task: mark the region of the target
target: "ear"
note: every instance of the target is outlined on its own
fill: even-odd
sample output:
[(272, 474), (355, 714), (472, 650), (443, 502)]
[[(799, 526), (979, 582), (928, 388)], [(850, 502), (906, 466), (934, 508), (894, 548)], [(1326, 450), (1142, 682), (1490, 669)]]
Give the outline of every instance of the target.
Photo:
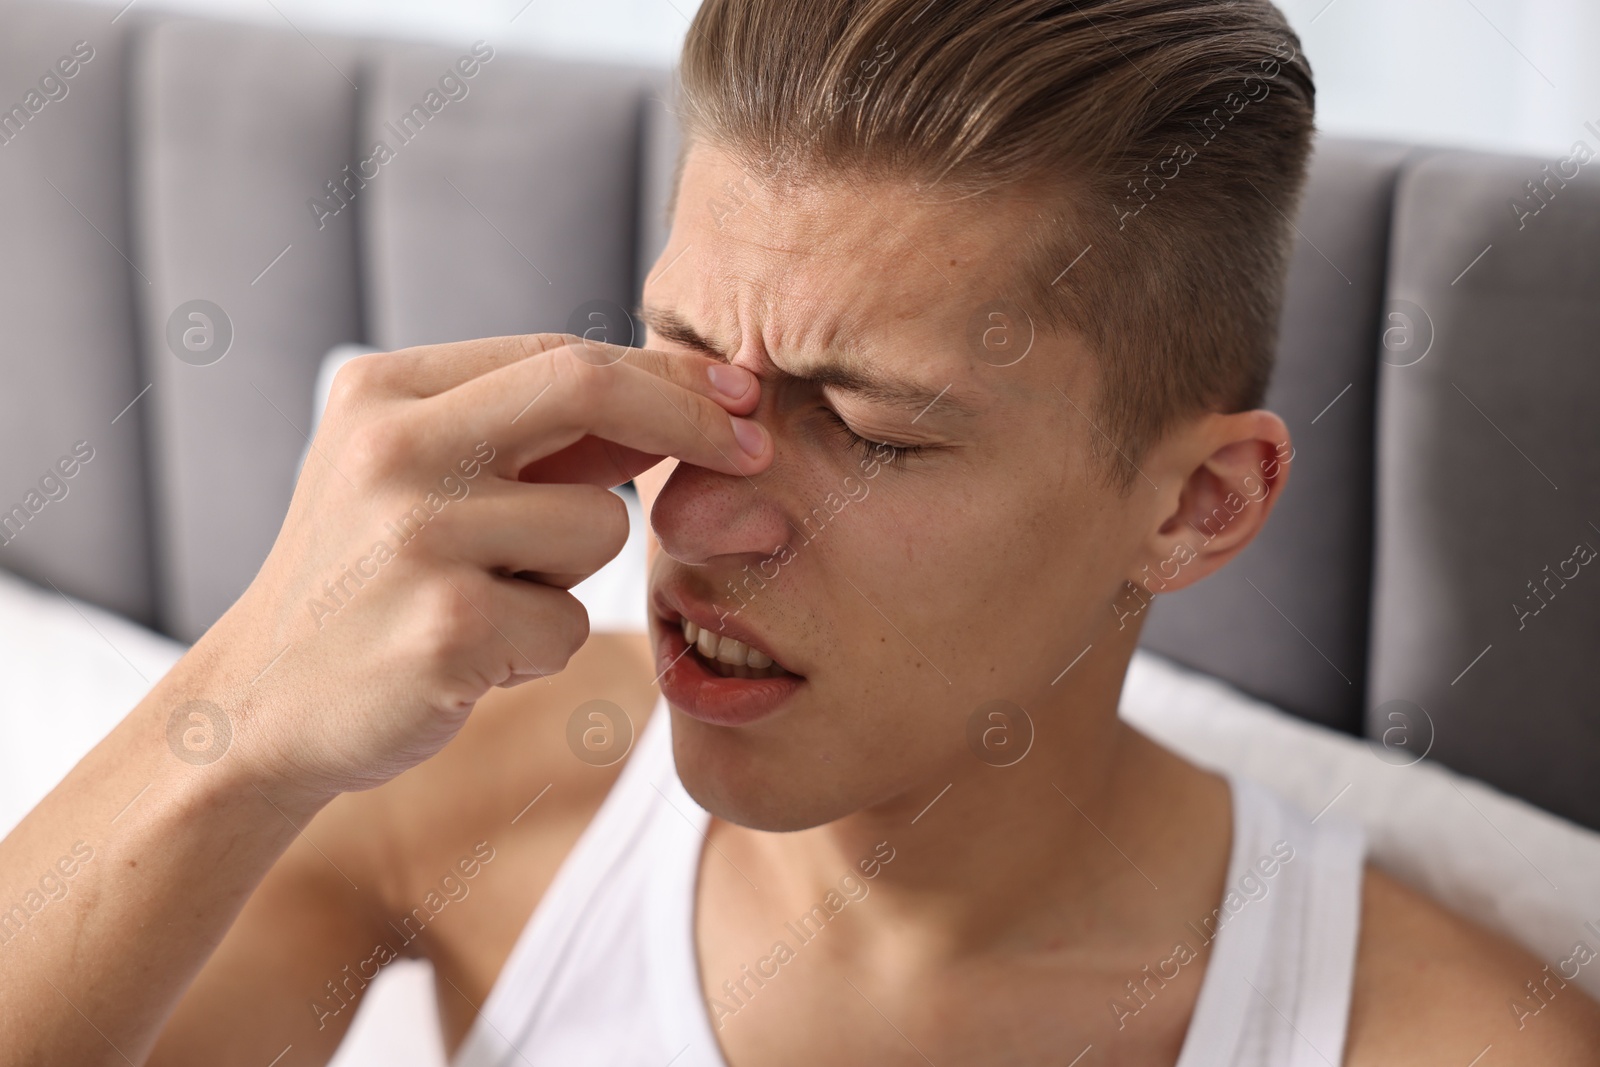
[(1150, 535), (1137, 572), (1127, 578), (1151, 595), (1186, 588), (1222, 567), (1250, 543), (1263, 526), (1286, 484), (1294, 450), (1284, 421), (1270, 411), (1255, 410), (1231, 414), (1206, 413), (1181, 436), (1179, 447), (1188, 442), (1187, 459), (1176, 464), (1182, 481), (1175, 505)]

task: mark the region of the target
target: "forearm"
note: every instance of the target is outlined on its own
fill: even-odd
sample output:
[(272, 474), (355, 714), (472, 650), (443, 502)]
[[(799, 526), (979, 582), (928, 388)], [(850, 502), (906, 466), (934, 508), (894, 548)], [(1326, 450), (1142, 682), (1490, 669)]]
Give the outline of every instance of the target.
[(0, 1034), (0, 1065), (122, 1064), (142, 1062), (175, 1004), (232, 924), (247, 898), (320, 805), (299, 797), (291, 800), (241, 770), (239, 759), (196, 762), (194, 752), (168, 743), (171, 711), (206, 688), (201, 670), (184, 661), (0, 843)]

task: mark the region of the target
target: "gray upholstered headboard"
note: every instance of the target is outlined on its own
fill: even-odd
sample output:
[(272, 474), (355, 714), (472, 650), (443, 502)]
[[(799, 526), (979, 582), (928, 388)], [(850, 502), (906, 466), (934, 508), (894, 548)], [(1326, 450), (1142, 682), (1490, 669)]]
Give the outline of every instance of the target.
[[(0, 269), (0, 566), (192, 640), (245, 588), (272, 542), (292, 487), (320, 356), (340, 341), (389, 347), (498, 333), (565, 329), (578, 306), (599, 298), (629, 307), (665, 233), (660, 214), (676, 142), (662, 72), (471, 49), (324, 37), (99, 7), (30, 1), (0, 6)], [(1299, 229), (1271, 406), (1287, 419), (1297, 444), (1290, 487), (1264, 535), (1224, 573), (1152, 607), (1145, 644), (1325, 726), (1379, 738), (1405, 724), (1407, 744), (1560, 814), (1600, 828), (1600, 684), (1588, 659), (1600, 642), (1600, 572), (1586, 562), (1600, 542), (1600, 365), (1600, 180), (1571, 164), (1326, 138), (1319, 142)], [(167, 335), (199, 299), (222, 309), (233, 338), (224, 359), (178, 358)], [(79, 447), (72, 477), (40, 483)], [(1574, 130), (1594, 152), (1600, 135)]]

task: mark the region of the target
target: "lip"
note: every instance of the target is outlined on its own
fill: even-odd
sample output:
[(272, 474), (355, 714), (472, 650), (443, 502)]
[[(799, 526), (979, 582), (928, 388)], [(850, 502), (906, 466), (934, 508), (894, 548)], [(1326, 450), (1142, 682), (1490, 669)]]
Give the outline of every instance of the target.
[(662, 589), (651, 596), (656, 634), (656, 663), (661, 691), (671, 705), (699, 721), (725, 726), (743, 726), (777, 713), (806, 681), (798, 673), (759, 679), (724, 678), (704, 666), (697, 655), (689, 654), (678, 617), (683, 616), (701, 626), (766, 650), (766, 642), (727, 616), (719, 624), (714, 610), (679, 591)]

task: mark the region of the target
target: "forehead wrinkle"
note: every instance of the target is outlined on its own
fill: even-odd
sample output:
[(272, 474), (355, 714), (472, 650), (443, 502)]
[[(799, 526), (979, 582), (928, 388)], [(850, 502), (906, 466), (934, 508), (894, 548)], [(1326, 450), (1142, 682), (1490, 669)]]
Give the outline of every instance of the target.
[[(953, 382), (939, 389), (912, 380), (874, 373), (859, 331), (847, 331), (834, 324), (825, 336), (824, 350), (847, 357), (847, 362), (816, 362), (791, 369), (778, 365), (763, 339), (762, 359), (787, 379), (838, 390), (875, 404), (914, 406), (921, 412), (937, 403), (941, 413), (972, 417), (980, 413), (978, 405), (953, 389)], [(676, 310), (662, 306), (641, 304), (637, 311), (638, 317), (660, 336), (730, 364), (745, 346), (742, 341), (731, 351), (727, 342), (708, 337)]]
[[(900, 265), (907, 226), (938, 247), (949, 243), (952, 219), (948, 204), (906, 203), (904, 196), (876, 197), (895, 221), (876, 213), (864, 219), (858, 196), (826, 183), (806, 183), (781, 198), (756, 194), (713, 229), (705, 218), (680, 214), (675, 223), (704, 248), (705, 266), (694, 276), (678, 275), (674, 285), (655, 300), (695, 330), (656, 331), (730, 363), (742, 355), (789, 378), (831, 387), (864, 402), (909, 407), (908, 416), (973, 415), (990, 406), (985, 390), (970, 391), (954, 383), (969, 377), (967, 361), (949, 358), (947, 379), (930, 358), (912, 359), (922, 346), (955, 345), (944, 356), (960, 357), (958, 335), (906, 310), (921, 304), (926, 295)], [(729, 167), (717, 153), (704, 154), (697, 145), (694, 165), (684, 168), (690, 188), (708, 187)], [(706, 348), (690, 338), (698, 331), (714, 345)], [(960, 257), (971, 261), (975, 250), (967, 247)], [(971, 235), (963, 231), (961, 245), (971, 245)], [(921, 233), (931, 225), (934, 239)], [(874, 325), (882, 338), (874, 344)]]
[[(981, 405), (964, 390), (956, 387), (954, 381), (925, 385), (915, 379), (883, 371), (881, 351), (888, 345), (879, 345), (875, 351), (868, 327), (846, 315), (826, 316), (827, 325), (816, 345), (797, 344), (793, 346), (798, 352), (818, 351), (836, 355), (833, 361), (816, 360), (793, 371), (783, 371), (791, 377), (847, 393), (871, 403), (912, 407), (919, 415), (937, 402), (939, 414), (952, 414), (970, 418), (980, 414)], [(882, 318), (868, 314), (867, 319)]]

